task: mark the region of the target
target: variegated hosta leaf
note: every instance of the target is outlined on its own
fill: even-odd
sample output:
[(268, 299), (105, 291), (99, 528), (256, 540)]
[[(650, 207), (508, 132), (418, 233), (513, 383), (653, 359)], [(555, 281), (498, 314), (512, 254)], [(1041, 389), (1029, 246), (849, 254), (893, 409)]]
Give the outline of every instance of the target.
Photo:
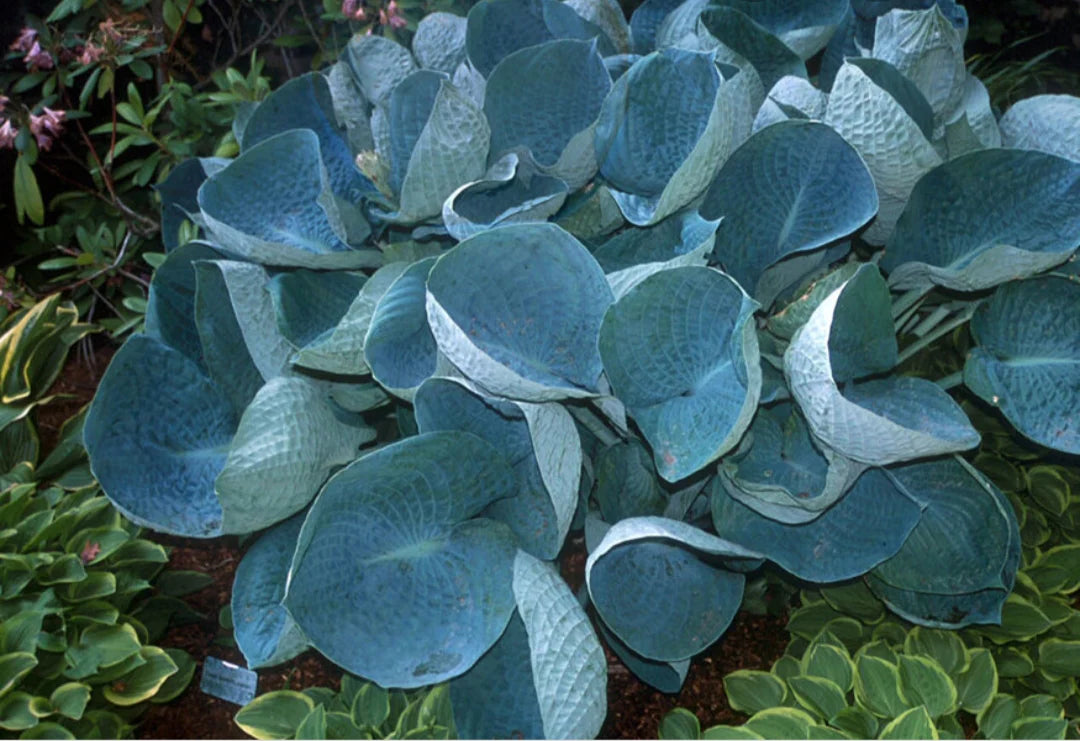
[(1003, 146), (1020, 149), (1035, 149), (1080, 162), (1080, 98), (1070, 95), (1038, 95), (1017, 102), (1004, 114), (999, 122)]
[(989, 481), (958, 456), (931, 462), (915, 463), (884, 470), (895, 486), (926, 506), (921, 519), (897, 554), (870, 572), (868, 582), (873, 592), (895, 612), (912, 622), (933, 627), (958, 628), (974, 623), (1000, 622), (1002, 605), (1012, 588), (1020, 558), (1020, 537), (1016, 518), (1008, 499)]
[(913, 188), (920, 177), (941, 163), (941, 158), (931, 143), (932, 128), (927, 129), (923, 113), (931, 110), (910, 82), (904, 85), (904, 77), (880, 60), (848, 59), (838, 72), (827, 104), (824, 122), (841, 134), (859, 152), (873, 177), (878, 193), (879, 215), (862, 236), (866, 241), (876, 245), (884, 244), (892, 232)]
[(516, 495), (493, 503), (485, 511), (486, 516), (506, 523), (514, 532), (523, 548), (539, 558), (552, 560), (559, 554), (577, 507), (582, 453), (577, 431), (568, 412), (558, 404), (529, 404), (486, 397), (469, 388), (465, 382), (446, 378), (430, 378), (419, 388), (414, 401), (417, 425), (420, 432), (454, 429), (472, 433), (486, 440), (503, 452), (517, 476)]
[(468, 238), (438, 259), (428, 278), (427, 310), (429, 323), (440, 351), (468, 378), (489, 393), (515, 399), (539, 402), (568, 398), (596, 396), (602, 367), (596, 345), (601, 320), (613, 297), (598, 263), (577, 240), (553, 224), (524, 224), (499, 227)]
[(514, 610), (513, 566), (516, 549), (515, 538), (504, 524), (476, 516), (492, 502), (514, 494), (514, 475), (507, 462), (490, 444), (467, 432), (434, 432), (402, 440), (368, 454), (339, 472), (324, 486), (303, 523), (283, 603), (314, 647), (348, 671), (387, 687), (411, 688), (439, 682), (463, 673), (500, 638)]
[(843, 496), (867, 466), (847, 459), (827, 447), (818, 448), (819, 443), (813, 441), (802, 417), (789, 402), (758, 410), (750, 429), (751, 443), (745, 454), (729, 457), (720, 468), (719, 481), (730, 496), (765, 517), (791, 526), (817, 519)]
[(451, 683), (455, 722), (460, 738), (508, 738), (517, 735), (528, 738), (594, 738), (600, 731), (606, 712), (606, 661), (600, 643), (582, 607), (555, 568), (520, 550), (513, 563), (513, 590), (517, 608), (501, 639), (472, 669)]
[(971, 330), (977, 344), (968, 355), (964, 370), (964, 383), (984, 401), (998, 408), (1021, 434), (1047, 447), (1073, 454), (1080, 454), (1080, 284), (1063, 276), (1046, 276), (1001, 285), (989, 301), (979, 307), (972, 319)]
[(308, 647), (306, 639), (282, 604), (289, 567), (304, 518), (303, 514), (298, 514), (263, 533), (247, 550), (236, 569), (230, 605), (232, 610), (237, 646), (243, 654), (249, 668), (253, 669), (280, 664), (296, 656)]
[(1080, 163), (1037, 151), (994, 149), (972, 152), (936, 168), (918, 183), (879, 264), (888, 272), (890, 285), (899, 289), (927, 288), (934, 284), (962, 291), (978, 291), (1011, 279), (1027, 277), (1064, 262), (1080, 243)]
[(606, 626), (632, 650), (646, 658), (658, 661), (677, 661), (689, 658), (712, 644), (726, 629), (741, 603), (744, 581), (742, 570), (751, 569), (760, 563), (761, 554), (704, 532), (686, 523), (657, 517), (640, 517), (623, 520), (611, 527), (586, 562), (586, 579), (590, 597)]
[(707, 221), (695, 210), (688, 210), (672, 216), (651, 227), (629, 227), (603, 242), (592, 253), (603, 268), (616, 299), (620, 298), (649, 275), (670, 268), (693, 265), (705, 265), (715, 243), (715, 234), (720, 220)]
[[(980, 438), (958, 405), (935, 383), (912, 377), (887, 377), (839, 386), (832, 367), (847, 368), (842, 378), (851, 380), (889, 368), (896, 355), (888, 311), (888, 290), (875, 266), (868, 265), (825, 299), (796, 334), (783, 357), (787, 382), (815, 437), (845, 457), (871, 465), (881, 465), (973, 448)], [(889, 332), (888, 339), (875, 353), (854, 363), (847, 356), (882, 339), (879, 335), (854, 342), (844, 336), (845, 326), (872, 327), (876, 324), (866, 321), (868, 305), (885, 312), (878, 333)], [(848, 341), (835, 345), (831, 334)]]
[(494, 156), (525, 149), (542, 173), (564, 180), (570, 191), (577, 190), (594, 176), (598, 167), (594, 145), (594, 128), (604, 99), (611, 88), (611, 79), (594, 42), (561, 39), (518, 50), (503, 59), (489, 75), (486, 88), (484, 112), (491, 127), (491, 151)]
[(642, 58), (617, 80), (605, 100), (596, 129), (596, 150), (601, 172), (626, 219), (640, 227), (654, 224), (687, 205), (707, 187), (735, 144), (736, 123), (732, 102), (737, 87), (723, 80), (710, 54), (669, 48)]
[(881, 469), (870, 469), (862, 474), (847, 493), (812, 521), (799, 523), (781, 522), (763, 515), (732, 496), (730, 488), (713, 483), (711, 496), (713, 522), (719, 537), (758, 551), (796, 577), (812, 582), (832, 582), (848, 580), (860, 576), (897, 553), (920, 521), (923, 505), (893, 483)]
[(680, 267), (651, 274), (610, 307), (600, 330), (599, 346), (604, 368), (616, 397), (624, 403), (651, 446), (658, 472), (668, 481), (678, 481), (698, 471), (735, 446), (749, 424), (758, 403), (761, 386), (761, 373), (753, 313), (757, 305), (725, 273), (706, 267)]
[(789, 121), (770, 126), (752, 136), (730, 156), (704, 196), (700, 209), (703, 218), (724, 220), (717, 233), (712, 262), (721, 264), (730, 275), (758, 297), (757, 285), (766, 268), (789, 255), (818, 248), (853, 232), (874, 217), (878, 203), (873, 180), (857, 151), (832, 129), (818, 122)]
[(294, 129), (267, 138), (209, 177), (198, 190), (198, 200), (202, 218), (215, 242), (227, 251), (243, 258), (264, 264), (306, 267), (322, 269), (367, 267), (381, 264), (381, 253), (372, 249), (354, 249), (351, 245), (360, 243), (371, 233), (359, 212), (353, 209), (343, 212), (333, 193), (328, 172), (323, 163), (318, 135), (308, 129)]

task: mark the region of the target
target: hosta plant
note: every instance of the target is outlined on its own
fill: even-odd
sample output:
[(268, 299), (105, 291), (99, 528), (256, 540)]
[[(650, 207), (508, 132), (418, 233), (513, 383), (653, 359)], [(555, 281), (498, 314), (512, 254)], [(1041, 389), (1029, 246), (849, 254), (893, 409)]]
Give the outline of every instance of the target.
[[(1049, 132), (1075, 125), (1075, 105), (1046, 97), (999, 126), (981, 84), (963, 68), (964, 9), (954, 4), (821, 1), (800, 4), (647, 0), (629, 20), (608, 0), (483, 0), (465, 18), (436, 13), (423, 20), (409, 49), (381, 37), (357, 37), (331, 69), (290, 81), (237, 121), (238, 157), (192, 161), (163, 189), (165, 214), (184, 214), (203, 236), (171, 251), (152, 281), (145, 329), (116, 354), (86, 421), (93, 470), (115, 504), (135, 522), (185, 536), (261, 532), (238, 570), (231, 602), (238, 643), (253, 668), (275, 664), (312, 645), (352, 674), (393, 689), (448, 682), (457, 733), (466, 736), (595, 736), (605, 716), (605, 661), (588, 609), (607, 642), (642, 676), (670, 691), (679, 688), (690, 659), (721, 637), (741, 602), (746, 575), (768, 560), (805, 582), (828, 584), (860, 577), (900, 617), (946, 629), (999, 621), (1022, 557), (1018, 523), (1005, 495), (964, 457), (981, 438), (949, 390), (962, 384), (1026, 437), (1070, 455), (1080, 452), (1076, 419), (1080, 290), (1067, 263), (1080, 241), (1080, 151)], [(937, 339), (969, 321), (976, 343), (962, 373), (933, 379), (897, 371)], [(589, 553), (580, 601), (553, 565), (571, 530), (583, 528)], [(811, 81), (805, 61), (820, 53), (822, 73)]]

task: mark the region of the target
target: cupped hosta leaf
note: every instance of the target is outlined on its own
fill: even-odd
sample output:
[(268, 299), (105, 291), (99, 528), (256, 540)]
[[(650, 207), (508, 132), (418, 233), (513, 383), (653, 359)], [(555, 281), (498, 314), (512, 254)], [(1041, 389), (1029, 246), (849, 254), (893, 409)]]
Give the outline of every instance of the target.
[(291, 343), (300, 349), (315, 342), (331, 331), (342, 319), (366, 282), (364, 274), (339, 271), (313, 271), (300, 269), (281, 273), (272, 277), (267, 286), (275, 311), (279, 332)]
[[(967, 291), (981, 290), (1011, 279), (1030, 276), (1064, 262), (1080, 243), (1080, 163), (1042, 152), (1005, 149), (990, 149), (970, 153), (938, 167), (919, 181), (888, 245), (881, 267), (889, 273), (890, 286), (903, 289), (936, 285)], [(1022, 180), (1024, 187), (1019, 189), (1014, 185)]]
[(380, 298), (372, 316), (363, 347), (365, 360), (376, 380), (391, 393), (409, 399), (421, 383), (435, 373), (438, 363), (438, 349), (427, 320), (425, 309), (426, 282), (436, 258), (427, 258), (413, 264), (399, 276)]
[(241, 139), (243, 152), (275, 135), (291, 129), (310, 129), (318, 136), (320, 152), (333, 193), (349, 204), (357, 204), (364, 194), (375, 192), (375, 187), (356, 167), (344, 131), (337, 126), (331, 91), (327, 78), (319, 72), (312, 72), (288, 81), (279, 87), (263, 100), (248, 119)]
[(491, 167), (482, 180), (462, 186), (447, 198), (442, 207), (443, 222), (451, 236), (460, 240), (502, 224), (526, 222), (544, 222), (562, 207), (568, 192), (566, 183), (559, 179), (536, 172), (530, 163), (520, 162), (517, 154), (509, 153)]
[(824, 116), (828, 95), (816, 87), (805, 78), (789, 75), (779, 79), (768, 92), (767, 97), (758, 111), (753, 122), (754, 133), (771, 124), (790, 119), (808, 119), (821, 120)]
[(705, 219), (723, 218), (713, 256), (740, 284), (755, 292), (764, 269), (787, 255), (820, 247), (855, 231), (873, 217), (877, 209), (877, 196), (872, 178), (858, 152), (830, 127), (817, 122), (787, 121), (770, 126), (751, 137), (730, 156), (707, 191), (699, 211)]
[(723, 0), (718, 4), (732, 7), (744, 13), (761, 26), (777, 36), (803, 59), (808, 59), (823, 48), (848, 9), (848, 4), (842, 0), (814, 0), (810, 2), (801, 2), (789, 0)]
[(343, 213), (333, 195), (327, 170), (323, 163), (318, 135), (308, 129), (296, 129), (272, 136), (246, 151), (224, 168), (208, 178), (199, 189), (198, 200), (202, 215), (215, 242), (228, 252), (265, 264), (323, 268), (359, 267), (376, 265), (381, 262), (381, 254), (372, 249), (352, 249), (350, 244), (363, 242), (370, 231), (359, 212)]
[(420, 70), (410, 75), (395, 87), (388, 100), (387, 123), (389, 127), (390, 162), (389, 187), (398, 197), (399, 211), (391, 217), (396, 221), (413, 222), (441, 214), (443, 201), (462, 184), (479, 179), (483, 175), (489, 149), (490, 130), (482, 111), (442, 74), (427, 70)]
[(621, 6), (617, 0), (566, 0), (566, 4), (570, 6), (580, 16), (600, 29), (613, 46), (614, 52), (606, 55), (613, 56), (631, 53), (631, 33), (628, 21)]
[(867, 466), (847, 459), (827, 447), (820, 448), (813, 442), (804, 420), (792, 404), (785, 402), (770, 407), (759, 409), (750, 427), (751, 443), (745, 454), (730, 457), (721, 467), (718, 481), (732, 498), (770, 519), (791, 525), (808, 522), (818, 517), (844, 495)]
[(936, 2), (928, 8), (910, 10), (896, 9), (880, 17), (876, 24), (872, 56), (890, 63), (920, 90), (933, 110), (936, 128), (941, 126), (948, 114), (955, 110), (963, 98), (967, 74), (963, 50), (964, 35), (943, 12)]
[(710, 5), (700, 16), (700, 25), (711, 35), (726, 47), (748, 61), (757, 72), (765, 89), (771, 89), (780, 78), (789, 75), (806, 78), (806, 69), (801, 57), (793, 51), (776, 36), (738, 8)]
[(373, 104), (378, 105), (385, 103), (394, 87), (417, 69), (416, 62), (406, 48), (387, 38), (377, 35), (358, 35), (351, 39), (346, 48), (345, 59), (365, 98)]
[(629, 227), (604, 242), (594, 250), (593, 254), (604, 270), (617, 300), (649, 275), (670, 268), (692, 265), (704, 265), (708, 254), (713, 250), (716, 231), (721, 220), (705, 220), (693, 209), (672, 216), (650, 227)]
[(237, 419), (227, 396), (185, 355), (149, 337), (135, 335), (116, 354), (102, 380), (87, 417), (83, 436), (93, 472), (114, 505), (131, 520), (159, 531), (194, 537), (213, 537), (221, 533), (222, 510), (214, 493), (214, 480), (225, 465), (228, 446), (236, 429)]
[(604, 449), (596, 456), (594, 464), (596, 479), (593, 495), (604, 521), (612, 523), (631, 517), (663, 515), (668, 502), (668, 497), (660, 485), (649, 453), (643, 444), (636, 439), (618, 442)]
[(514, 473), (496, 449), (473, 434), (453, 431), (429, 433), (405, 439), (366, 455), (331, 478), (321, 491), (304, 522), (292, 564), (284, 604), (312, 645), (346, 670), (387, 687), (417, 687), (453, 677), (468, 669), (501, 636), (514, 609), (512, 584), (515, 538), (504, 524), (474, 516), (493, 501), (514, 494)]
[(1046, 276), (1002, 285), (989, 300), (976, 310), (970, 326), (977, 345), (968, 355), (964, 369), (964, 383), (984, 401), (1000, 409), (1013, 426), (1026, 437), (1048, 447), (1074, 454), (1080, 454), (1080, 285), (1066, 277)]
[(1004, 114), (999, 122), (1003, 146), (1019, 149), (1035, 149), (1076, 161), (1080, 161), (1080, 98), (1069, 95), (1037, 95), (1017, 102)]
[(293, 359), (294, 363), (304, 367), (339, 375), (353, 376), (365, 374), (370, 370), (364, 356), (364, 341), (378, 302), (396, 279), (410, 267), (406, 262), (394, 262), (381, 267), (366, 281), (341, 318), (328, 334), (322, 335), (299, 351)]
[(494, 157), (520, 149), (527, 150), (544, 173), (565, 180), (571, 190), (576, 190), (592, 178), (597, 168), (593, 129), (605, 97), (611, 88), (611, 79), (594, 42), (560, 39), (518, 50), (504, 58), (488, 76), (484, 112), (491, 128), (491, 152)]
[(862, 474), (846, 494), (812, 521), (795, 524), (786, 524), (761, 515), (728, 494), (718, 481), (712, 485), (712, 516), (719, 537), (758, 551), (798, 578), (813, 582), (835, 582), (858, 577), (897, 553), (920, 519), (922, 506), (903, 490), (894, 485), (880, 470), (873, 469)]
[(993, 484), (959, 458), (945, 458), (937, 461), (911, 464), (887, 469), (885, 473), (895, 486), (926, 506), (922, 518), (897, 554), (870, 572), (869, 586), (891, 609), (912, 622), (933, 627), (959, 628), (969, 624), (1000, 621), (1003, 602), (1012, 588), (1020, 557), (1020, 542), (1017, 522), (1010, 503)]
[(646, 0), (633, 11), (630, 20), (630, 26), (632, 37), (632, 48), (635, 53), (641, 55), (648, 54), (656, 49), (656, 35), (664, 20), (684, 0)]
[(196, 271), (193, 263), (197, 260), (216, 260), (222, 257), (221, 253), (207, 245), (193, 242), (174, 249), (155, 271), (149, 287), (145, 323), (146, 334), (179, 351), (197, 364), (203, 367), (202, 346), (195, 319)]
[[(784, 367), (789, 387), (815, 436), (842, 456), (874, 466), (968, 449), (978, 444), (980, 437), (959, 407), (937, 384), (911, 377), (888, 377), (839, 388), (832, 366), (852, 368), (848, 351), (837, 351), (830, 334), (860, 324), (874, 326), (873, 314), (883, 312), (888, 319), (888, 291), (875, 266), (866, 266), (822, 302), (794, 337), (784, 355)], [(886, 369), (893, 344), (860, 361), (845, 377), (852, 378)], [(868, 346), (865, 339), (856, 345), (842, 344), (840, 348)]]
[(192, 214), (198, 212), (197, 191), (208, 175), (202, 160), (193, 158), (180, 163), (170, 171), (166, 179), (154, 186), (161, 200), (161, 239), (167, 253), (180, 246), (180, 225)]
[(969, 74), (966, 79), (962, 97), (956, 109), (945, 123), (945, 142), (950, 159), (984, 148), (996, 148), (1002, 146), (1002, 135), (995, 117), (988, 92), (985, 85), (975, 76)]
[(730, 99), (736, 86), (722, 78), (710, 54), (669, 47), (640, 59), (616, 81), (603, 104), (597, 125), (595, 145), (601, 174), (610, 186), (614, 197), (627, 220), (640, 226), (652, 225), (685, 206), (705, 189), (735, 144), (736, 123)]
[(876, 60), (848, 59), (838, 71), (826, 109), (824, 122), (833, 128), (859, 152), (873, 177), (878, 193), (879, 215), (862, 236), (873, 245), (884, 244), (891, 234), (912, 190), (920, 177), (941, 163), (941, 158), (928, 139), (932, 135), (920, 125), (920, 111), (930, 110), (924, 98), (921, 105), (911, 102), (921, 98), (909, 95), (913, 86), (897, 82), (904, 79), (898, 72), (887, 72), (886, 63)]
[(499, 62), (516, 51), (557, 39), (597, 40), (601, 55), (606, 56), (615, 53), (615, 48), (599, 27), (581, 17), (569, 4), (551, 0), (481, 0), (469, 11), (466, 43), (469, 60), (481, 75), (489, 77)]
[(453, 74), (455, 70), (466, 58), (466, 30), (467, 22), (465, 18), (448, 12), (435, 12), (425, 15), (418, 24), (412, 42), (413, 55), (422, 68)]
[(602, 622), (597, 622), (596, 627), (605, 644), (640, 680), (664, 693), (675, 694), (679, 692), (686, 678), (690, 664), (690, 659), (670, 662), (653, 661), (637, 654), (611, 633)]
[(214, 483), (223, 512), (222, 532), (243, 533), (256, 531), (284, 519), (306, 506), (334, 468), (354, 460), (360, 445), (374, 439), (375, 432), (358, 418), (352, 419), (334, 408), (323, 390), (313, 382), (299, 377), (278, 377), (263, 385), (243, 414), (224, 467)]
[(303, 514), (298, 514), (263, 533), (247, 551), (236, 569), (231, 600), (232, 616), (237, 644), (244, 656), (249, 668), (254, 669), (279, 664), (292, 658), (307, 648), (306, 639), (282, 604), (288, 571), (304, 518)]
[(469, 378), (492, 394), (530, 401), (540, 401), (597, 395), (602, 366), (596, 344), (602, 318), (613, 297), (598, 263), (577, 240), (553, 224), (506, 225), (468, 238), (438, 259), (428, 278), (427, 310), (429, 322), (440, 351)]
[(515, 495), (492, 503), (484, 512), (485, 516), (504, 522), (516, 533), (521, 547), (540, 558), (554, 559), (561, 549), (577, 506), (582, 454), (577, 432), (570, 414), (558, 404), (529, 404), (484, 397), (468, 389), (464, 383), (444, 378), (431, 378), (421, 386), (415, 397), (416, 420), (420, 432), (454, 429), (472, 433), (486, 440), (501, 450), (514, 470), (517, 481)]
[(643, 280), (610, 308), (600, 329), (599, 347), (605, 370), (616, 397), (623, 402), (651, 445), (658, 472), (669, 482), (688, 477), (735, 446), (752, 419), (761, 390), (761, 376), (757, 337), (752, 319), (755, 306), (734, 281), (721, 272), (705, 267), (686, 267), (662, 271)]
[(737, 566), (754, 566), (762, 555), (716, 537), (685, 523), (662, 518), (644, 517), (623, 520), (612, 527), (589, 557), (586, 566), (586, 579), (590, 596), (603, 621), (629, 648), (647, 658), (662, 661), (676, 661), (688, 658), (706, 648), (724, 632), (741, 603), (745, 576), (716, 562)]

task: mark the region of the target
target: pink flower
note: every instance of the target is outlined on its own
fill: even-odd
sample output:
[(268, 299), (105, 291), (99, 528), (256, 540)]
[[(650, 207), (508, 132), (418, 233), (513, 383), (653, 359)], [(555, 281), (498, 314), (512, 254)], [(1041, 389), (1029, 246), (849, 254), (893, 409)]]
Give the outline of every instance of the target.
[(18, 131), (15, 127), (13, 127), (10, 120), (5, 120), (0, 127), (0, 149), (7, 148), (13, 148)]
[(24, 27), (15, 41), (10, 44), (9, 48), (13, 51), (28, 52), (35, 42), (38, 32), (28, 27)]
[(37, 142), (39, 149), (46, 151), (50, 151), (53, 140), (62, 133), (62, 122), (66, 116), (65, 111), (51, 109), (44, 106), (42, 115), (30, 115), (30, 129)]
[(88, 66), (94, 64), (101, 59), (105, 52), (104, 48), (97, 46), (89, 41), (83, 48), (78, 57), (78, 61), (82, 64)]
[(9, 97), (3, 95), (0, 95), (0, 113), (5, 109), (7, 104), (11, 101)]
[(390, 0), (386, 8), (385, 15), (380, 11), (380, 19), (383, 24), (387, 23), (394, 28), (400, 29), (407, 25), (407, 20), (400, 14), (400, 10), (397, 4), (396, 0)]
[(366, 12), (363, 6), (359, 0), (343, 0), (341, 11), (343, 15), (350, 19), (361, 21), (366, 19)]
[(35, 40), (23, 60), (31, 71), (52, 69), (54, 65), (53, 59), (49, 53), (41, 48), (40, 43)]

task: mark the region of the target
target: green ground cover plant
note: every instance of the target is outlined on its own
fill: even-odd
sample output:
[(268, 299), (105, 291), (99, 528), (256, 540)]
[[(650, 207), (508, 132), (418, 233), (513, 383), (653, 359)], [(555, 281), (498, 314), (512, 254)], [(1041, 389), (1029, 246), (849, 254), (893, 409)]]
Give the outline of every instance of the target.
[[(455, 732), (464, 737), (595, 737), (607, 709), (603, 638), (646, 682), (676, 692), (692, 658), (721, 637), (743, 600), (746, 577), (767, 562), (822, 588), (857, 578), (896, 616), (933, 630), (1002, 623), (1025, 585), (1021, 523), (1004, 491), (967, 459), (983, 438), (951, 391), (961, 386), (1020, 435), (1066, 457), (1080, 453), (1080, 290), (1072, 260), (1080, 238), (1080, 100), (1040, 95), (995, 116), (984, 86), (964, 67), (965, 8), (947, 1), (913, 9), (839, 0), (799, 4), (649, 0), (628, 19), (606, 0), (483, 0), (466, 17), (434, 12), (419, 22), (409, 48), (377, 35), (353, 37), (336, 65), (288, 81), (234, 121), (237, 156), (189, 159), (162, 184), (164, 216), (191, 240), (172, 246), (149, 286), (145, 327), (117, 352), (86, 418), (84, 436), (93, 471), (115, 506), (136, 524), (191, 538), (260, 532), (237, 572), (231, 608), (237, 643), (252, 668), (275, 665), (312, 646), (350, 673), (383, 687), (409, 690), (447, 682)], [(973, 344), (961, 368), (942, 377), (912, 373), (911, 364), (957, 328), (969, 326)], [(586, 532), (585, 590), (575, 595), (554, 565), (572, 528)], [(913, 732), (916, 712), (893, 731)]]

